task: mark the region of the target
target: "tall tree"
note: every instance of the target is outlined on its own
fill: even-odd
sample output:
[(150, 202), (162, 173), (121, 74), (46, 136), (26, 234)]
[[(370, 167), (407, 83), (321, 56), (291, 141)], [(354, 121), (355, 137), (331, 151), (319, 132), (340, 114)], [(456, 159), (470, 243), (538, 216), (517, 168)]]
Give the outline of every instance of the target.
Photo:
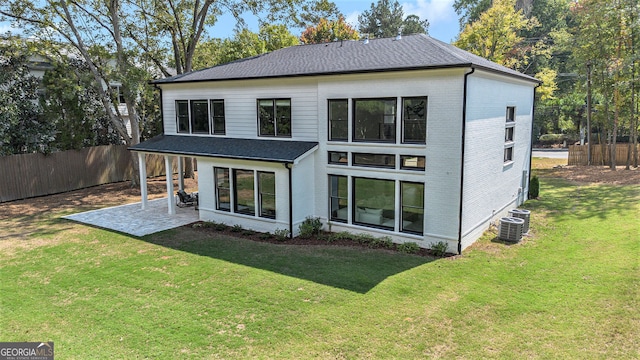
[[(131, 146), (139, 143), (140, 136), (137, 109), (137, 91), (146, 78), (143, 72), (137, 67), (134, 47), (124, 38), (122, 19), (128, 15), (123, 9), (121, 0), (74, 2), (47, 0), (36, 2), (28, 2), (21, 0), (8, 0), (0, 5), (0, 15), (11, 18), (21, 26), (27, 34), (38, 38), (61, 39), (73, 47), (75, 53), (70, 56), (79, 56), (85, 61), (93, 78), (92, 85), (99, 97), (111, 125), (118, 133), (124, 143)], [(113, 106), (112, 100), (115, 96), (108, 84), (113, 82), (120, 82), (128, 114), (126, 118), (117, 108)], [(138, 157), (133, 157), (134, 178), (133, 185), (138, 183)], [(131, 133), (127, 132), (126, 120), (130, 122)]]
[(50, 152), (49, 146), (53, 139), (55, 131), (53, 125), (46, 120), (38, 103), (38, 94), (39, 80), (31, 74), (28, 65), (28, 56), (16, 48), (12, 48), (11, 43), (2, 42), (0, 46), (0, 155), (6, 155), (37, 152)]
[[(358, 17), (359, 25), (359, 32), (362, 34), (369, 34), (377, 38), (396, 36), (401, 31), (404, 33), (428, 33), (428, 29), (429, 25), (428, 20), (421, 21), (417, 15), (410, 15), (404, 19), (404, 12), (400, 3), (396, 0), (392, 2), (389, 0), (378, 0), (378, 3), (371, 3), (370, 9), (365, 11)], [(406, 27), (407, 31), (403, 31)]]
[(315, 44), (329, 42), (337, 40), (355, 40), (359, 39), (359, 33), (348, 24), (347, 23), (342, 15), (338, 20), (332, 21), (321, 18), (317, 25), (308, 27), (302, 34), (300, 38), (301, 41), (306, 44)]

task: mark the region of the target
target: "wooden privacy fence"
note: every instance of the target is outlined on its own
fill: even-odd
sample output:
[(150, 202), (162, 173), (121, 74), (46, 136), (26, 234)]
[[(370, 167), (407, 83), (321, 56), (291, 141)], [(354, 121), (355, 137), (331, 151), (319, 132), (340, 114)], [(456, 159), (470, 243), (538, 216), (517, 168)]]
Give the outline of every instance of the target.
[[(593, 145), (591, 148), (591, 165), (608, 165), (610, 162), (610, 157), (611, 145), (603, 144), (605, 145)], [(569, 145), (568, 161), (568, 165), (587, 165), (587, 145)], [(629, 147), (627, 143), (616, 144), (616, 165), (621, 166), (626, 165)], [(640, 151), (640, 145), (638, 145), (639, 153)]]
[[(131, 162), (132, 154), (125, 145), (107, 145), (75, 150), (64, 151), (45, 155), (36, 153), (5, 156), (0, 158), (0, 202), (15, 200), (64, 192), (104, 184), (129, 180), (133, 178), (133, 168)], [(155, 155), (146, 155), (147, 173), (148, 177), (164, 175), (164, 157)], [(176, 162), (174, 161), (174, 173), (176, 169)]]

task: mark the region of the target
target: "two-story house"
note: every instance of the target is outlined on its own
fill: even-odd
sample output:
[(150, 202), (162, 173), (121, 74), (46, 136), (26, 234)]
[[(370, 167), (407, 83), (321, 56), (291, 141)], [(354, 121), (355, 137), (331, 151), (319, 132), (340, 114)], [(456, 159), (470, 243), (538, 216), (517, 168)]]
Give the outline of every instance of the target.
[[(530, 168), (532, 121), (537, 80), (422, 34), (391, 38), (296, 46), (194, 72), (154, 81), (161, 92), (165, 134), (131, 147), (143, 162), (145, 153), (163, 154), (169, 167), (176, 157), (190, 156), (198, 159), (199, 218), (262, 231), (288, 229), (296, 236), (299, 224), (308, 216), (321, 218), (327, 230), (369, 233), (376, 236), (391, 236), (395, 242), (415, 242), (423, 247), (445, 240), (451, 252), (460, 252), (475, 241), (492, 222), (527, 200)], [(142, 181), (143, 207), (146, 201), (146, 182)], [(169, 196), (169, 212), (174, 211), (174, 196)], [(169, 194), (174, 193), (172, 182), (166, 182)]]

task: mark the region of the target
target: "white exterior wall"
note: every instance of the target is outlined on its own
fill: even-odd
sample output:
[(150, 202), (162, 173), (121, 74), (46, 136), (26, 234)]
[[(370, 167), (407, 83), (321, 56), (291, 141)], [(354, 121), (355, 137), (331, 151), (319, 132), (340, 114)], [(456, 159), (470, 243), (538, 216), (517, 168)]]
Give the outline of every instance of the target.
[(309, 216), (317, 216), (315, 209), (316, 200), (322, 201), (322, 199), (317, 199), (315, 194), (317, 174), (314, 174), (315, 164), (315, 157), (317, 150), (311, 155), (304, 157), (294, 164), (292, 170), (292, 180), (293, 186), (292, 191), (293, 205), (293, 231), (295, 237), (299, 232), (299, 225)]
[[(240, 160), (198, 157), (198, 176), (199, 210), (200, 221), (213, 221), (230, 225), (240, 225), (244, 228), (265, 232), (272, 232), (278, 229), (289, 229), (288, 178), (288, 170), (280, 163), (263, 162)], [(256, 216), (233, 213), (234, 194), (231, 190), (231, 212), (216, 210), (216, 203), (214, 173), (214, 167), (230, 168), (229, 174), (232, 190), (233, 188), (233, 169), (274, 172), (276, 179), (276, 219), (263, 218), (258, 216), (258, 188), (257, 179), (254, 178), (254, 191), (256, 207)]]
[[(316, 176), (315, 214), (328, 223), (329, 209), (328, 174), (396, 180), (396, 208), (400, 208), (400, 181), (420, 182), (425, 184), (425, 195), (424, 236), (399, 233), (399, 216), (396, 216), (395, 232), (351, 224), (330, 222), (330, 230), (369, 233), (376, 236), (391, 236), (395, 242), (411, 241), (428, 248), (432, 242), (447, 241), (451, 252), (456, 251), (457, 243), (460, 176), (463, 81), (464, 69), (450, 70), (436, 70), (399, 73), (384, 73), (323, 77), (318, 84), (318, 126), (319, 148), (316, 152), (315, 172)], [(386, 143), (344, 142), (328, 141), (328, 99), (395, 97), (399, 100), (396, 122), (396, 133), (399, 140), (401, 132), (401, 97), (427, 96), (427, 136), (426, 145)], [(328, 165), (328, 151), (338, 151), (395, 154), (398, 169), (401, 155), (419, 155), (426, 157), (426, 172), (334, 165)], [(351, 127), (353, 106), (350, 100), (349, 122)], [(351, 200), (348, 213), (352, 213)], [(349, 177), (349, 188), (353, 183)]]
[(226, 135), (219, 135), (193, 134), (193, 136), (215, 136), (236, 138), (263, 139), (275, 139), (272, 137), (258, 137), (257, 99), (284, 98), (290, 98), (292, 110), (292, 138), (274, 137), (278, 140), (317, 141), (317, 85), (316, 80), (309, 78), (298, 78), (294, 79), (272, 79), (237, 81), (205, 82), (181, 84), (162, 84), (162, 102), (164, 121), (164, 133), (168, 135), (178, 135), (175, 107), (175, 100), (200, 100), (223, 99), (225, 108)]
[[(463, 205), (462, 248), (466, 248), (488, 228), (491, 222), (495, 221), (526, 200), (530, 159), (531, 134), (534, 84), (503, 76), (477, 71), (468, 78)], [(514, 106), (516, 110), (513, 161), (509, 163), (504, 163), (506, 112), (507, 106)]]

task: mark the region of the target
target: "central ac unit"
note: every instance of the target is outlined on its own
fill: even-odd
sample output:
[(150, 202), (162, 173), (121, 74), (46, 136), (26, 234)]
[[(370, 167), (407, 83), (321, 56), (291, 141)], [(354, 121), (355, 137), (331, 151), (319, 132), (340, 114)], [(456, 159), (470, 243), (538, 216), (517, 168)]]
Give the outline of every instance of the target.
[(518, 242), (522, 239), (524, 223), (525, 222), (523, 219), (512, 217), (504, 217), (500, 219), (500, 222), (498, 238), (505, 241), (514, 242)]

